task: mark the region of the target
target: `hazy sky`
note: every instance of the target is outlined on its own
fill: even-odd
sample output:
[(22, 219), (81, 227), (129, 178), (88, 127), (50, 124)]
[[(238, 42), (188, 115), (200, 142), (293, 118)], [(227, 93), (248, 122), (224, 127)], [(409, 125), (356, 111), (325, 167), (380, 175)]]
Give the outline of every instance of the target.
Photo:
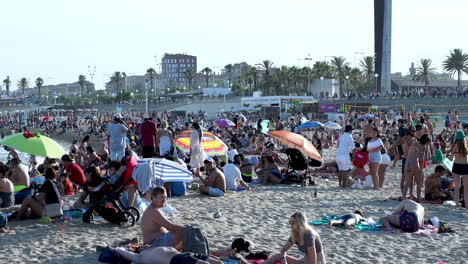
[[(355, 52), (362, 52), (368, 55), (373, 55), (373, 0), (288, 0), (239, 0), (235, 1), (213, 0), (136, 0), (132, 1), (110, 0), (16, 0), (2, 2), (0, 20), (0, 78), (2, 82), (9, 74), (16, 90), (17, 79), (27, 77), (32, 85), (39, 75), (49, 84), (77, 81), (79, 74), (86, 74), (89, 80), (88, 67), (96, 65), (95, 82), (98, 89), (102, 88), (104, 82), (113, 71), (124, 71), (128, 74), (142, 74), (150, 67), (156, 68), (164, 53), (186, 53), (198, 56), (198, 71), (207, 66), (218, 71), (226, 64), (244, 61), (254, 64), (266, 59), (272, 60), (276, 66), (308, 65), (303, 59), (310, 53), (314, 61), (323, 60), (328, 56), (346, 56), (353, 66)], [(452, 48), (461, 48), (468, 52), (468, 37), (467, 0), (393, 0), (392, 51), (392, 72), (407, 73), (411, 62), (415, 62), (421, 58), (429, 58), (433, 60), (437, 69), (441, 71), (441, 62)], [(363, 55), (359, 53), (356, 57), (356, 65)]]

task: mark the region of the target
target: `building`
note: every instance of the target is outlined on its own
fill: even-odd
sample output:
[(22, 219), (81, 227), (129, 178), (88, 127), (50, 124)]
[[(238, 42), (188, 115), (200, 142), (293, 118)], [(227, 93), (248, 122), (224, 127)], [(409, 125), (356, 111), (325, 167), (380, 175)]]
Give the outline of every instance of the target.
[[(81, 87), (77, 81), (73, 83), (65, 83), (54, 85), (45, 85), (41, 87), (41, 97), (49, 96), (49, 98), (53, 98), (56, 94), (57, 96), (64, 95), (79, 95)], [(94, 83), (85, 80), (83, 87), (83, 94), (87, 94), (94, 91), (95, 87)], [(25, 96), (31, 96), (36, 97), (39, 93), (38, 88), (35, 86), (31, 88), (25, 89)], [(22, 96), (22, 89), (12, 91), (13, 96)]]
[(185, 73), (187, 69), (193, 68), (195, 74), (198, 74), (197, 67), (197, 58), (198, 57), (184, 54), (168, 54), (166, 53), (162, 59), (161, 67), (162, 65), (161, 79), (164, 87), (179, 87), (188, 86), (188, 84)]

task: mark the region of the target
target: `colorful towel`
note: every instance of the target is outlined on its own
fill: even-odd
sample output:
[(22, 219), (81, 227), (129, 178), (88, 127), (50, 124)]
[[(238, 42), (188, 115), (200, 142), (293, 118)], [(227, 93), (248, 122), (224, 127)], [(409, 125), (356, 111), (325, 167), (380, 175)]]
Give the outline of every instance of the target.
[(406, 233), (399, 229), (382, 229), (380, 230), (385, 231), (397, 234), (409, 234), (413, 235), (432, 236), (438, 236), (437, 230), (438, 229), (431, 225), (425, 225), (418, 230), (418, 231), (411, 233)]
[[(378, 222), (373, 223), (372, 225), (365, 222), (361, 222), (354, 226), (354, 228), (360, 231), (379, 231), (382, 225)], [(309, 222), (310, 225), (328, 225), (328, 221), (331, 220), (338, 220), (339, 218), (340, 217), (336, 215), (332, 215), (330, 216), (324, 216), (321, 220), (317, 220)], [(344, 226), (345, 225), (341, 226), (344, 227)]]
[[(433, 200), (435, 201), (430, 200), (426, 200), (422, 199), (420, 200), (413, 198), (408, 197), (407, 199), (412, 200), (419, 203), (434, 204), (442, 204), (445, 202), (442, 200)], [(400, 201), (405, 200), (401, 197), (391, 197), (388, 199)]]

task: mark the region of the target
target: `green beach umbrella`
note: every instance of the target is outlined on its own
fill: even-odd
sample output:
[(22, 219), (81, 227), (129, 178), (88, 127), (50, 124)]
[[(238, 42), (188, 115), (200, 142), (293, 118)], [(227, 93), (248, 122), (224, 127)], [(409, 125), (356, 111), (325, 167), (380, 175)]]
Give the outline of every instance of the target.
[(60, 158), (66, 153), (62, 147), (57, 142), (52, 139), (48, 137), (35, 132), (27, 131), (23, 133), (17, 133), (7, 137), (0, 141), (0, 144), (28, 154), (33, 154), (37, 156), (53, 158)]

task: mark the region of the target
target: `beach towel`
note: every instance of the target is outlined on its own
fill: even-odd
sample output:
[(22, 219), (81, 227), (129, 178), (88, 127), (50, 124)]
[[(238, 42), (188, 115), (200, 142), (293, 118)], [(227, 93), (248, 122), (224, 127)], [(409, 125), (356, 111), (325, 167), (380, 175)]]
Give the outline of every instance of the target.
[[(370, 223), (364, 221), (359, 223), (354, 226), (355, 229), (361, 231), (379, 231), (382, 225), (378, 222), (374, 222)], [(340, 217), (336, 215), (332, 215), (330, 216), (326, 216), (322, 217), (322, 219), (309, 222), (310, 225), (328, 225), (328, 221), (331, 220), (338, 220)], [(342, 227), (345, 228), (344, 224)]]
[[(420, 200), (413, 198), (408, 197), (408, 198), (405, 199), (412, 200), (419, 203), (434, 204), (442, 204), (445, 202), (442, 200), (430, 200), (420, 199)], [(406, 200), (401, 197), (390, 197), (391, 200), (395, 200), (399, 201)]]
[(438, 236), (437, 230), (438, 229), (431, 225), (425, 225), (421, 227), (420, 228), (420, 229), (416, 231), (411, 233), (403, 232), (402, 230), (398, 229), (381, 229), (381, 231), (392, 232), (390, 233), (401, 234), (409, 234), (413, 235), (430, 236)]

